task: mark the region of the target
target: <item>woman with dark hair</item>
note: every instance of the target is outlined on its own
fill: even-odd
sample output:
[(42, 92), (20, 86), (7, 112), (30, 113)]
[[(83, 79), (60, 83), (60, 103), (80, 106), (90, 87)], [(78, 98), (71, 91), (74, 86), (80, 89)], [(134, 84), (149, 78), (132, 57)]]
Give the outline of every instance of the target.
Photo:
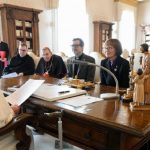
[[(119, 84), (119, 87), (128, 88), (129, 86), (129, 73), (130, 69), (129, 66), (129, 62), (120, 56), (122, 53), (122, 47), (120, 41), (116, 39), (110, 39), (106, 41), (105, 46), (105, 51), (106, 59), (102, 60), (100, 65), (110, 70), (115, 75), (118, 80)], [(115, 86), (115, 82), (112, 76), (105, 71), (101, 69), (100, 73), (101, 83), (101, 84), (106, 85)]]

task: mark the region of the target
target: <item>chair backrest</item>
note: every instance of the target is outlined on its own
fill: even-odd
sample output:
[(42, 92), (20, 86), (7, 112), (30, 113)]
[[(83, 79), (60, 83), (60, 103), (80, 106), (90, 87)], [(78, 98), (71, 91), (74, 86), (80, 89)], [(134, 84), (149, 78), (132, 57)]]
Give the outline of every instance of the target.
[(32, 51), (28, 51), (28, 55), (33, 58), (35, 65), (35, 69), (36, 69), (40, 59), (40, 57), (36, 56)]
[(142, 53), (138, 52), (136, 53), (134, 53), (134, 66), (133, 67), (134, 71), (136, 71), (140, 68), (142, 67), (140, 63), (140, 58), (144, 55)]
[(67, 61), (68, 57), (64, 52), (60, 51), (60, 52), (55, 53), (56, 55), (61, 56), (65, 64), (66, 65), (67, 65)]
[[(92, 51), (94, 52), (90, 52), (89, 55), (95, 59), (95, 63), (98, 65), (100, 65), (101, 60), (105, 58), (98, 52)], [(100, 68), (96, 67), (95, 76), (94, 81), (96, 82), (100, 82)]]
[(129, 56), (129, 51), (126, 49), (124, 49), (122, 53), (122, 57), (125, 59), (127, 59)]

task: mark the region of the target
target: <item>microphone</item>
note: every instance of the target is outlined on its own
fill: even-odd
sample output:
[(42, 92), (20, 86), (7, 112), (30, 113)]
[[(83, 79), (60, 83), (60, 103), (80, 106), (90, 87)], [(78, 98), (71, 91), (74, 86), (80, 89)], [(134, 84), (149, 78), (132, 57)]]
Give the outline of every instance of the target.
[(99, 67), (99, 68), (104, 70), (112, 76), (115, 81), (116, 85), (116, 88), (115, 93), (108, 93), (100, 94), (100, 98), (104, 99), (119, 98), (120, 94), (119, 96), (119, 85), (118, 80), (114, 74), (108, 69), (100, 65), (99, 65), (85, 61), (77, 60), (72, 60), (68, 63), (75, 64), (79, 64), (88, 65), (92, 66)]

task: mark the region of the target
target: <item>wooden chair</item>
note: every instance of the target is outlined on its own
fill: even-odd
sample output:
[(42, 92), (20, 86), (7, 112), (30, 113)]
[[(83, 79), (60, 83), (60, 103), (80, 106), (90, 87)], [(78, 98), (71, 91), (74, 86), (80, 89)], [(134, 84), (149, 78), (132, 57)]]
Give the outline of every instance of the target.
[(15, 137), (18, 141), (19, 139), (19, 143), (16, 144), (16, 149), (19, 150), (29, 150), (31, 140), (30, 136), (27, 135), (25, 131), (26, 131), (26, 125), (30, 123), (31, 119), (32, 121), (34, 120), (34, 116), (31, 114), (27, 114), (21, 113), (23, 114), (20, 114), (12, 119), (12, 121), (4, 127), (2, 128), (0, 128), (0, 136), (2, 136), (11, 132), (12, 131), (14, 131), (15, 135)]

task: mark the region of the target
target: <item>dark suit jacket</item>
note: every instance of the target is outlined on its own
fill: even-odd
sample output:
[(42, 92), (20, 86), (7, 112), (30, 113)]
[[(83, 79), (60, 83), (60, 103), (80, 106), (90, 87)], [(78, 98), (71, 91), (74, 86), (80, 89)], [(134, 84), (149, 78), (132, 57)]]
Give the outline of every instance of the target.
[(6, 53), (6, 57), (8, 60), (9, 55), (9, 51), (8, 44), (2, 41), (0, 43), (0, 49), (1, 51), (5, 51)]
[(14, 72), (19, 73), (23, 73), (25, 75), (33, 75), (35, 71), (35, 67), (34, 60), (29, 55), (23, 56), (25, 57), (20, 57), (20, 55), (18, 54), (12, 58), (9, 65), (4, 69), (3, 74), (8, 74)]
[[(92, 81), (92, 82), (94, 81), (95, 73), (95, 68), (94, 66), (90, 66), (82, 64), (79, 64), (79, 67), (77, 73), (78, 71), (77, 76), (77, 78), (80, 79), (84, 79), (86, 81)], [(76, 77), (74, 75), (74, 68), (75, 64), (73, 64), (69, 63), (73, 60), (75, 60), (75, 56), (70, 58), (67, 60), (68, 78), (69, 77), (74, 77), (72, 78)], [(81, 59), (80, 60), (82, 61), (86, 61), (91, 63), (95, 63), (95, 59), (87, 55), (86, 56), (83, 52)]]
[[(118, 80), (119, 84), (119, 88), (120, 87), (126, 88), (129, 87), (129, 70), (130, 72), (129, 66), (129, 62), (123, 58), (119, 56), (118, 56), (115, 61), (112, 67), (110, 64), (110, 60), (108, 59), (107, 58), (101, 61), (101, 66), (104, 66), (105, 67), (114, 73), (114, 74)], [(115, 82), (112, 76), (105, 71), (101, 69), (100, 73), (101, 77), (100, 75), (101, 80), (101, 84), (106, 85), (115, 86)]]
[[(66, 67), (61, 57), (56, 55), (52, 55), (50, 62), (49, 61), (50, 67), (48, 71), (49, 75), (56, 78), (63, 78), (66, 74), (67, 72)], [(42, 58), (41, 58), (38, 64), (36, 71), (37, 74), (41, 74), (41, 75), (45, 73), (46, 72), (45, 67), (46, 63), (44, 59)]]

